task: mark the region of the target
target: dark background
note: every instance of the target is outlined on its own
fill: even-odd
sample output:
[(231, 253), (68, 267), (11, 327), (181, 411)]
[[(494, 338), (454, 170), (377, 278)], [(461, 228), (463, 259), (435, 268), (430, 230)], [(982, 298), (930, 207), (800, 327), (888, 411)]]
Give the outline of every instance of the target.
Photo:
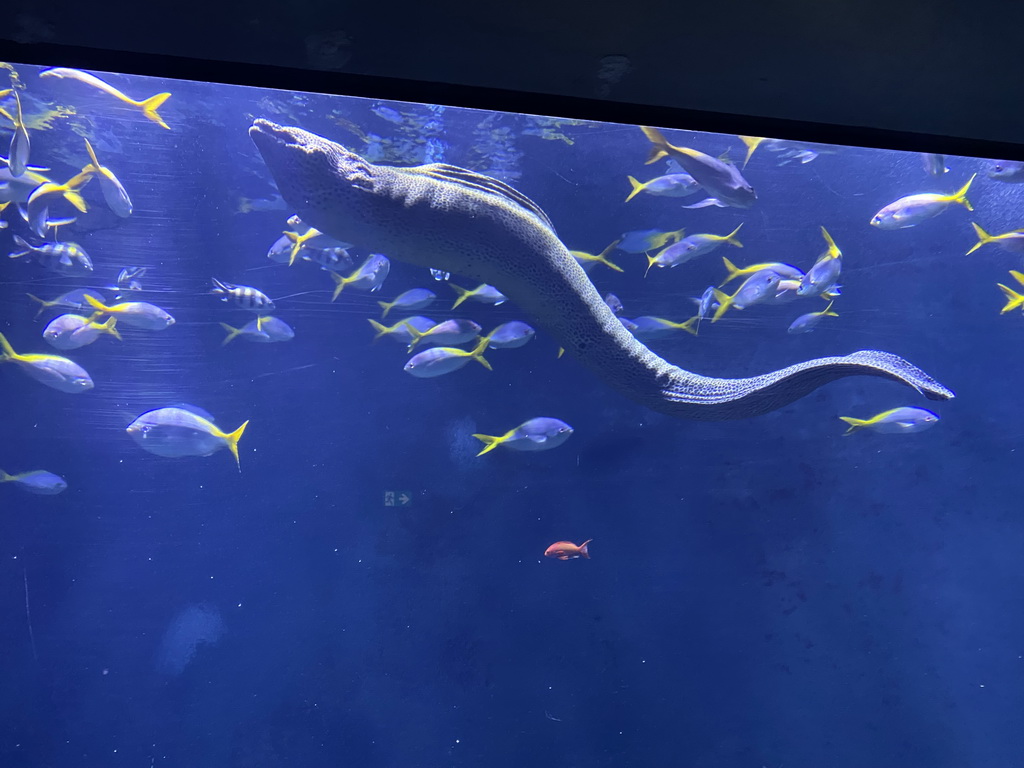
[[(99, 6), (61, 1), (12, 6), (0, 28), (3, 58), (31, 62), (46, 45), (93, 48), (75, 66), (104, 68), (88, 57), (111, 51), (190, 57), (193, 79), (216, 79), (202, 62), (231, 62), (462, 85), (608, 101), (612, 104), (657, 105), (683, 109), (1019, 143), (1022, 117), (1017, 95), (1024, 85), (1016, 32), (1024, 22), (1024, 6), (991, 0), (974, 3), (916, 0), (846, 0), (826, 3), (803, 0), (624, 4), (571, 2), (466, 3), (453, 0), (379, 7), (371, 3), (301, 0), (289, 3), (207, 3), (190, 0), (172, 3), (113, 0)], [(267, 76), (241, 71), (238, 80), (266, 85)], [(351, 88), (322, 86), (310, 90), (351, 92)], [(166, 64), (149, 73), (170, 75)], [(130, 67), (111, 64), (108, 70), (129, 71)], [(556, 115), (558, 108), (532, 110)]]
[[(678, 211), (678, 202), (646, 198), (622, 206), (626, 174), (643, 170), (646, 145), (636, 128), (580, 128), (574, 146), (524, 137), (520, 187), (553, 217), (561, 235), (573, 247), (596, 252), (626, 228), (689, 226), (724, 233), (743, 220), (741, 263), (778, 258), (804, 266), (823, 248), (816, 227), (825, 222), (846, 253), (841, 318), (810, 335), (790, 338), (783, 330), (814, 302), (732, 316), (700, 336), (655, 347), (671, 359), (706, 374), (748, 375), (817, 355), (863, 348), (891, 349), (927, 369), (959, 393), (933, 431), (903, 440), (861, 434), (844, 440), (838, 416), (922, 402), (896, 384), (845, 380), (783, 410), (749, 422), (702, 424), (676, 421), (633, 407), (570, 362), (542, 335), (523, 350), (493, 354), (494, 375), (479, 366), (433, 381), (410, 380), (394, 345), (368, 346), (374, 296), (347, 294), (329, 307), (320, 274), (263, 268), (284, 213), (234, 214), (237, 197), (273, 194), (244, 130), (258, 95), (180, 84), (163, 112), (176, 129), (115, 121), (96, 127), (123, 144), (112, 156), (138, 207), (135, 217), (80, 237), (108, 281), (125, 262), (152, 268), (149, 283), (180, 322), (164, 334), (135, 333), (123, 347), (104, 339), (75, 355), (97, 379), (97, 389), (78, 398), (45, 389), (10, 369), (0, 371), (5, 470), (47, 467), (69, 478), (64, 496), (45, 500), (2, 487), (0, 757), (6, 766), (929, 766), (932, 768), (1018, 764), (1022, 652), (1019, 469), (1019, 316), (1000, 317), (995, 286), (1021, 261), (989, 246), (970, 257), (970, 216), (960, 208), (908, 232), (879, 233), (865, 222), (880, 207), (903, 193), (956, 185), (982, 170), (972, 197), (977, 219), (993, 232), (1020, 226), (1020, 193), (984, 178), (985, 163), (964, 159), (941, 182), (929, 182), (915, 156), (849, 151), (805, 166), (776, 167), (766, 151), (747, 172), (762, 200), (753, 211)], [(754, 11), (720, 6), (641, 15), (634, 8), (606, 18), (614, 48), (596, 41), (594, 10), (496, 11), (479, 28), (436, 7), (370, 23), (369, 9), (340, 8), (353, 56), (342, 66), (361, 72), (595, 95), (600, 56), (626, 52), (636, 68), (608, 94), (622, 99), (1013, 141), (998, 130), (1009, 103), (979, 66), (1011, 48), (968, 43), (958, 36), (968, 25), (860, 5), (861, 29), (875, 29), (870, 47), (840, 9)], [(257, 14), (251, 41), (226, 32), (246, 14), (188, 11), (115, 38), (117, 25), (138, 17), (110, 6), (103, 19), (44, 8), (13, 15), (51, 41), (305, 65), (305, 37), (330, 27), (315, 9), (292, 6)], [(123, 425), (148, 407), (195, 401), (229, 427), (252, 418), (238, 474), (227, 455), (171, 462), (143, 453), (123, 433)], [(289, 345), (220, 347), (216, 322), (244, 320), (204, 295), (210, 274), (268, 288), (275, 298), (310, 289), (277, 314), (293, 323), (298, 338)], [(626, 276), (595, 273), (600, 290), (616, 290), (631, 314), (689, 315), (688, 298), (719, 277), (721, 255), (642, 280), (639, 259), (619, 254)], [(477, 460), (471, 431), (499, 432), (533, 415), (557, 416), (577, 433), (561, 450), (535, 456), (497, 452)], [(5, 259), (0, 312), (15, 348), (43, 352), (25, 293), (72, 288)], [(224, 631), (177, 675), (161, 671), (161, 650), (177, 617), (191, 605), (217, 612)], [(594, 560), (559, 563), (539, 557), (557, 539), (594, 538)], [(446, 160), (466, 163), (470, 118), (453, 119)], [(538, 36), (551, 46), (517, 56), (487, 35)], [(423, 272), (395, 263), (384, 297), (424, 283)], [(414, 505), (405, 511), (382, 506), (384, 489), (412, 490)], [(629, 12), (648, 29), (628, 51), (619, 37)], [(367, 131), (388, 132), (365, 106), (345, 107)], [(516, 317), (515, 308), (473, 308), (483, 325)], [(317, 131), (338, 131), (309, 108), (294, 119)], [(757, 100), (760, 66), (785, 76)], [(699, 137), (712, 155), (739, 143), (732, 137)], [(30, 592), (35, 649), (29, 643), (24, 584)], [(805, 50), (822, 65), (779, 63)], [(964, 82), (964, 101), (948, 97), (951, 83)]]

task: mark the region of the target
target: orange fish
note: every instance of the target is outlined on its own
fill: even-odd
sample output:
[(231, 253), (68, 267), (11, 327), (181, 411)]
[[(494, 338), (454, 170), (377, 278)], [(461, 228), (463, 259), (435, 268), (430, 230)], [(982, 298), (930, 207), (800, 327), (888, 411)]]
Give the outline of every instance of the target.
[(549, 546), (544, 553), (545, 556), (564, 560), (582, 558), (589, 560), (588, 545), (593, 539), (589, 539), (578, 546), (570, 542), (564, 541), (557, 542)]

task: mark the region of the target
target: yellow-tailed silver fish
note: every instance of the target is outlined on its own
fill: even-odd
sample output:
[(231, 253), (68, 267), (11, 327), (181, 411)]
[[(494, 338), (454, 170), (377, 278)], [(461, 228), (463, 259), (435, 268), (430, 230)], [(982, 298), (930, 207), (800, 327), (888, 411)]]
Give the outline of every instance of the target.
[(553, 449), (563, 444), (573, 433), (573, 428), (565, 422), (555, 418), (539, 417), (529, 420), (500, 436), (493, 436), (482, 434), (473, 434), (472, 436), (484, 443), (484, 447), (476, 456), (481, 456), (500, 446), (511, 450), (533, 452)]
[(405, 291), (390, 302), (378, 301), (378, 305), (383, 309), (382, 319), (386, 317), (393, 308), (402, 311), (413, 311), (429, 307), (437, 297), (435, 293), (428, 289), (416, 288)]
[(238, 444), (248, 424), (248, 420), (232, 432), (223, 432), (206, 413), (189, 408), (175, 406), (151, 410), (141, 415), (128, 426), (126, 432), (145, 450), (159, 456), (173, 458), (188, 456), (208, 456), (226, 447), (234, 457), (240, 469)]
[(609, 256), (618, 246), (621, 242), (621, 238), (614, 241), (599, 254), (591, 254), (587, 252), (577, 251), (570, 251), (570, 255), (577, 261), (584, 270), (588, 272), (594, 266), (599, 263), (617, 272), (623, 272), (622, 268), (610, 261)]
[(132, 99), (117, 89), (94, 75), (73, 68), (52, 68), (39, 73), (39, 78), (70, 79), (79, 81), (110, 95), (124, 103), (140, 109), (145, 117), (166, 129), (170, 128), (156, 111), (172, 94), (168, 92), (157, 94), (141, 101)]
[(30, 141), (27, 129), (24, 122), (19, 92), (15, 89), (13, 93), (16, 105), (16, 111), (13, 117), (14, 127), (8, 160), (10, 170), (13, 176), (18, 177), (22, 176), (28, 168), (28, 164), (30, 149)]
[(839, 317), (836, 312), (831, 311), (832, 303), (831, 301), (826, 308), (821, 311), (808, 313), (800, 316), (788, 327), (787, 332), (791, 334), (804, 333), (812, 331), (823, 317)]
[(404, 371), (418, 378), (431, 378), (446, 374), (462, 368), (471, 360), (477, 361), (488, 370), (492, 370), (490, 363), (482, 356), (490, 341), (489, 337), (483, 337), (471, 351), (448, 347), (437, 347), (426, 350), (415, 355), (404, 366)]
[(838, 417), (850, 426), (844, 434), (848, 435), (863, 429), (869, 429), (876, 432), (886, 434), (908, 434), (920, 432), (933, 426), (940, 420), (938, 415), (925, 409), (916, 407), (900, 407), (880, 413), (868, 419), (859, 419), (851, 417)]
[(870, 224), (884, 230), (889, 230), (912, 227), (943, 212), (952, 204), (963, 205), (969, 212), (974, 210), (966, 195), (977, 174), (974, 174), (963, 187), (956, 192), (948, 195), (929, 193), (917, 194), (901, 198), (881, 209), (871, 220)]
[(175, 323), (175, 319), (168, 313), (158, 306), (145, 302), (124, 302), (109, 306), (95, 299), (92, 295), (86, 294), (84, 297), (89, 305), (100, 314), (109, 314), (118, 317), (122, 324), (141, 329), (157, 331), (165, 329)]
[(502, 294), (498, 289), (490, 285), (482, 284), (471, 290), (463, 288), (449, 281), (448, 285), (459, 294), (452, 307), (454, 309), (467, 300), (471, 299), (478, 302), (497, 306), (507, 301), (507, 297)]
[(755, 191), (736, 166), (724, 159), (717, 159), (697, 150), (671, 145), (659, 130), (651, 127), (641, 126), (642, 131), (653, 145), (647, 163), (652, 163), (666, 156), (673, 159), (711, 196), (704, 204), (718, 204), (740, 208), (750, 208), (757, 199)]
[(43, 470), (35, 470), (12, 475), (0, 469), (0, 483), (11, 483), (27, 492), (39, 495), (56, 495), (66, 490), (67, 484), (65, 480), (56, 474)]
[(130, 216), (133, 210), (132, 202), (127, 192), (115, 174), (108, 168), (101, 165), (90, 142), (85, 138), (86, 147), (92, 163), (83, 168), (83, 172), (93, 174), (98, 179), (103, 196), (109, 208), (118, 216), (123, 218)]
[(43, 332), (43, 338), (52, 346), (63, 351), (76, 349), (92, 343), (103, 334), (108, 334), (119, 340), (123, 340), (116, 328), (116, 318), (110, 317), (103, 323), (98, 323), (86, 317), (75, 314), (63, 314), (49, 322)]
[(991, 235), (975, 222), (972, 222), (972, 226), (979, 241), (965, 254), (969, 255), (984, 245), (992, 243), (1007, 251), (1019, 253), (1024, 251), (1024, 229), (1012, 231), (997, 235)]
[(16, 365), (23, 373), (45, 385), (57, 390), (69, 393), (81, 393), (93, 388), (94, 384), (90, 376), (83, 368), (67, 358), (53, 355), (36, 353), (20, 354), (13, 349), (4, 335), (0, 332), (0, 363), (8, 362)]

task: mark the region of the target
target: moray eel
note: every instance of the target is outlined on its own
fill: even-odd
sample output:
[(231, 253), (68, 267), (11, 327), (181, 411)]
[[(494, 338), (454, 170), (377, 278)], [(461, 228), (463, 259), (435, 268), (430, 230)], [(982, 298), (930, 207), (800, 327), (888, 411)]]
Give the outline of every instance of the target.
[(860, 375), (881, 377), (905, 384), (932, 400), (952, 399), (953, 393), (921, 370), (891, 352), (863, 351), (799, 363), (775, 372), (741, 379), (712, 378), (688, 372), (663, 360), (631, 335), (606, 305), (591, 282), (556, 234), (548, 216), (530, 199), (496, 179), (443, 163), (404, 168), (376, 165), (336, 143), (306, 131), (257, 119), (248, 131), (276, 181), (280, 193), (304, 222), (335, 238), (361, 244), (417, 266), (441, 269), (494, 285), (586, 367), (618, 392), (653, 410), (683, 418), (713, 420), (747, 418), (775, 410), (838, 378)]

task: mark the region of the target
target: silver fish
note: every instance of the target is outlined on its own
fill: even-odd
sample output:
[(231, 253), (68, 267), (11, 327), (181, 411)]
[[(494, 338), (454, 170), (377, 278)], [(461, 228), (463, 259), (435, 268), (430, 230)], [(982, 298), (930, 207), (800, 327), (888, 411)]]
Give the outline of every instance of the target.
[(13, 93), (16, 105), (16, 111), (13, 118), (14, 126), (8, 161), (10, 170), (13, 176), (18, 177), (22, 176), (27, 169), (30, 150), (30, 141), (27, 129), (24, 123), (20, 95), (16, 89)]
[(41, 495), (56, 495), (66, 490), (67, 484), (65, 480), (56, 474), (43, 470), (36, 470), (12, 475), (0, 469), (0, 483), (10, 483), (30, 493)]
[(572, 436), (574, 430), (570, 425), (558, 419), (543, 417), (538, 417), (527, 421), (503, 435), (497, 436), (474, 434), (472, 436), (484, 443), (484, 447), (476, 456), (481, 456), (500, 446), (513, 450), (533, 452), (553, 449), (561, 445)]
[[(376, 331), (374, 341), (382, 337), (387, 336), (407, 346), (416, 340), (411, 329), (424, 333), (437, 325), (436, 321), (423, 316), (413, 316), (400, 321), (389, 327), (385, 326), (372, 318), (367, 320)], [(478, 325), (477, 333), (481, 330)]]
[(90, 376), (83, 368), (67, 358), (53, 355), (33, 353), (23, 354), (16, 353), (4, 335), (0, 332), (0, 363), (7, 362), (15, 364), (23, 373), (45, 385), (57, 390), (69, 393), (80, 393), (92, 389), (94, 384)]
[(93, 289), (74, 289), (63, 294), (52, 300), (45, 300), (30, 294), (25, 294), (30, 298), (39, 303), (40, 307), (36, 314), (36, 317), (49, 308), (81, 310), (90, 308), (85, 298), (86, 294), (101, 302), (105, 301), (103, 294)]
[(341, 291), (349, 284), (356, 288), (373, 292), (379, 290), (390, 271), (390, 261), (383, 254), (371, 254), (353, 273), (344, 278), (336, 272), (330, 272), (335, 287), (332, 297), (332, 301), (336, 300)]
[(865, 420), (849, 417), (838, 417), (850, 426), (844, 434), (848, 435), (862, 429), (867, 429), (884, 434), (910, 434), (920, 432), (933, 426), (940, 420), (938, 415), (926, 409), (915, 407), (900, 407), (883, 412)]
[(713, 200), (725, 205), (741, 208), (750, 208), (757, 199), (755, 191), (736, 166), (725, 160), (715, 158), (693, 149), (671, 145), (658, 129), (642, 126), (643, 133), (653, 145), (647, 163), (652, 163), (664, 157), (669, 157), (674, 160), (703, 187)]
[(519, 348), (528, 343), (535, 336), (535, 330), (527, 324), (520, 321), (511, 321), (498, 326), (488, 334), (490, 348), (503, 349)]
[(124, 302), (108, 306), (89, 295), (85, 295), (86, 302), (98, 313), (113, 315), (119, 319), (123, 324), (140, 329), (158, 331), (166, 329), (175, 323), (175, 319), (163, 309), (147, 302)]
[(222, 342), (222, 347), (237, 337), (251, 342), (264, 343), (270, 343), (287, 341), (294, 338), (294, 331), (286, 322), (271, 316), (262, 316), (250, 321), (240, 328), (236, 328), (224, 323), (219, 323), (228, 334)]
[(802, 315), (793, 322), (786, 331), (791, 334), (804, 333), (813, 331), (823, 317), (838, 317), (837, 313), (831, 311), (832, 304), (831, 301), (824, 311), (813, 312)]
[(383, 309), (382, 317), (386, 317), (393, 308), (402, 311), (413, 311), (425, 308), (432, 304), (437, 297), (435, 293), (427, 289), (419, 288), (415, 288), (404, 292), (390, 302), (378, 301), (378, 305)]
[(83, 168), (83, 172), (92, 174), (98, 179), (103, 196), (109, 208), (119, 217), (129, 217), (133, 211), (132, 201), (121, 183), (113, 172), (108, 168), (101, 165), (89, 141), (85, 139), (86, 147), (92, 163)]
[(410, 352), (421, 343), (443, 346), (450, 346), (468, 342), (476, 338), (482, 329), (478, 324), (470, 320), (460, 319), (451, 319), (442, 322), (423, 332), (412, 328), (408, 329), (413, 340), (409, 345)]
[(411, 358), (404, 367), (405, 372), (419, 378), (431, 378), (446, 374), (462, 368), (471, 360), (475, 360), (489, 370), (492, 370), (490, 363), (482, 356), (489, 343), (488, 337), (483, 337), (473, 350), (468, 351), (456, 348), (446, 347), (437, 347), (418, 353)]
[(1024, 182), (1024, 162), (1018, 161), (1011, 161), (1000, 160), (992, 162), (988, 174), (989, 178), (1006, 183), (1020, 183)]
[(178, 407), (167, 407), (146, 412), (133, 421), (126, 430), (138, 445), (149, 452), (162, 457), (174, 458), (188, 456), (208, 456), (224, 448), (228, 449), (239, 463), (239, 458), (237, 445), (249, 422), (245, 422), (233, 432), (227, 433), (221, 430), (212, 421), (190, 410)]

